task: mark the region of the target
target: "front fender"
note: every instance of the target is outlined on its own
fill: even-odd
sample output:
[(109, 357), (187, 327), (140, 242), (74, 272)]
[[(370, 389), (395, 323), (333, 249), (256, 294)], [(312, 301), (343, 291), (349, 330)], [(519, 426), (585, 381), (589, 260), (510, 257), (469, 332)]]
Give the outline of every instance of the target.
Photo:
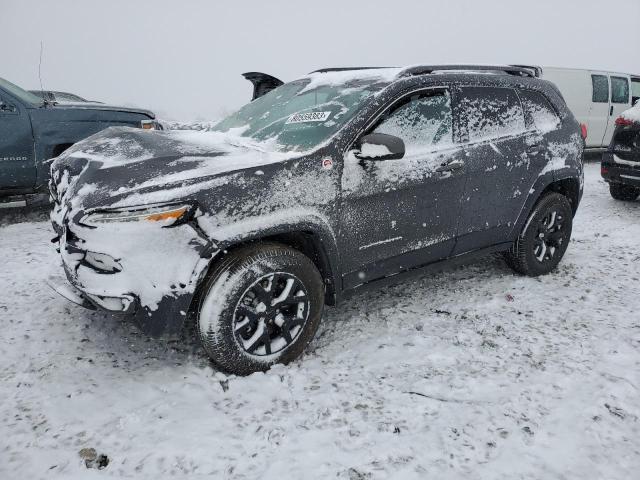
[(336, 281), (340, 278), (339, 257), (336, 235), (328, 218), (320, 212), (297, 208), (290, 208), (267, 214), (263, 214), (251, 217), (246, 217), (229, 224), (219, 225), (215, 217), (208, 215), (203, 215), (197, 218), (197, 223), (199, 227), (221, 251), (229, 250), (238, 245), (280, 237), (285, 237), (297, 234), (310, 234), (321, 257), (323, 275), (330, 281), (334, 295), (339, 295), (339, 289)]

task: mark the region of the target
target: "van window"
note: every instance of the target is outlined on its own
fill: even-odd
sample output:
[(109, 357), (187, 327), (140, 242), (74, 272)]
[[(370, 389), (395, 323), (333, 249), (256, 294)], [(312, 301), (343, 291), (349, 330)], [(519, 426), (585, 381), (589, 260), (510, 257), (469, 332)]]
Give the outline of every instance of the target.
[(449, 95), (443, 92), (436, 93), (418, 94), (408, 97), (401, 103), (385, 114), (373, 131), (377, 133), (383, 133), (399, 137), (404, 141), (407, 154), (416, 153), (423, 148), (432, 145), (444, 145), (452, 143), (452, 121), (451, 104)]
[(591, 75), (593, 91), (592, 96), (592, 101), (598, 103), (608, 103), (609, 99), (609, 86), (608, 77), (604, 75)]
[(535, 129), (545, 133), (555, 129), (559, 125), (560, 120), (556, 112), (544, 95), (538, 92), (527, 90), (518, 91), (524, 110), (525, 119), (529, 129)]
[(611, 97), (613, 103), (623, 103), (625, 104), (629, 103), (629, 86), (628, 79), (623, 77), (619, 77), (611, 76)]
[(514, 90), (505, 88), (467, 87), (463, 91), (460, 106), (461, 123), (466, 126), (468, 138), (471, 142), (510, 135), (523, 132), (525, 128), (524, 116), (520, 102)]
[(632, 104), (635, 104), (639, 99), (640, 101), (640, 78), (632, 78), (631, 81), (632, 100)]

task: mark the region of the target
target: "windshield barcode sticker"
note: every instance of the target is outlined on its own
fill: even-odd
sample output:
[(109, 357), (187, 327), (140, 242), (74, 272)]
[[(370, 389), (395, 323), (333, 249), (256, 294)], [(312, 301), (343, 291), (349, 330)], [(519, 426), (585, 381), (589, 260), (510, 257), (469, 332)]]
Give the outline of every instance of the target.
[(331, 113), (332, 112), (307, 112), (305, 113), (298, 113), (291, 115), (285, 123), (286, 124), (300, 123), (311, 122), (322, 122), (328, 119)]

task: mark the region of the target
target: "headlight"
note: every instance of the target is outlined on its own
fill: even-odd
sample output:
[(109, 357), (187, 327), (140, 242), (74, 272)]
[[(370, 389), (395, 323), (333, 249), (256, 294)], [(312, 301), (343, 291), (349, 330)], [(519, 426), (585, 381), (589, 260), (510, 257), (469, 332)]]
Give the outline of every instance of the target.
[(164, 227), (172, 226), (188, 220), (193, 212), (193, 206), (188, 204), (183, 204), (177, 205), (160, 205), (133, 207), (95, 211), (84, 216), (79, 222), (89, 226), (97, 226), (103, 224), (118, 222), (143, 222), (156, 223)]

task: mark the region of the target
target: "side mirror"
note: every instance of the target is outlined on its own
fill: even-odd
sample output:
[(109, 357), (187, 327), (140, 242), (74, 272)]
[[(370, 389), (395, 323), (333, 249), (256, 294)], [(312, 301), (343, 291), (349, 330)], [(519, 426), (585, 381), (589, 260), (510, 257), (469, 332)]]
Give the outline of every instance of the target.
[(405, 145), (401, 138), (391, 135), (380, 133), (372, 133), (361, 138), (359, 142), (359, 152), (355, 153), (356, 158), (364, 160), (391, 160), (404, 158), (405, 150)]

